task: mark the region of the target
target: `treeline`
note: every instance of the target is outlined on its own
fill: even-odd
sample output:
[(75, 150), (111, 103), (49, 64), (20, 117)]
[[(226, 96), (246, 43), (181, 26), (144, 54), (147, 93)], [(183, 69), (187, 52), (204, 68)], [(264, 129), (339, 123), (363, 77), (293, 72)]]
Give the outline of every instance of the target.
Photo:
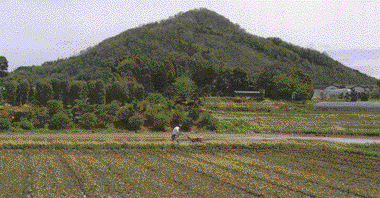
[(176, 79), (172, 86), (172, 92), (170, 98), (158, 93), (147, 93), (142, 85), (138, 83), (132, 78), (121, 80), (117, 80), (111, 83), (105, 84), (102, 80), (85, 82), (83, 81), (63, 81), (55, 79), (49, 81), (45, 80), (39, 80), (33, 87), (25, 80), (19, 83), (13, 82), (7, 84), (3, 94), (5, 101), (14, 106), (6, 105), (2, 107), (2, 113), (0, 116), (0, 130), (19, 131), (23, 129), (46, 128), (53, 130), (60, 129), (81, 128), (85, 129), (106, 128), (117, 128), (129, 130), (138, 130), (142, 127), (155, 131), (166, 131), (175, 125), (182, 124), (184, 130), (190, 130), (191, 127), (205, 128), (211, 130), (216, 130), (218, 121), (211, 114), (202, 110), (200, 102), (197, 96), (195, 83), (189, 77), (181, 77)]
[(48, 100), (59, 100), (66, 106), (73, 105), (75, 100), (85, 100), (92, 104), (102, 104), (109, 103), (114, 100), (117, 100), (123, 103), (132, 102), (133, 99), (141, 99), (145, 93), (144, 89), (141, 85), (134, 81), (116, 81), (107, 85), (101, 80), (84, 82), (86, 81), (68, 81), (56, 79), (50, 80), (38, 80), (35, 85), (30, 84), (28, 80), (22, 80), (19, 84), (17, 81), (13, 81), (6, 83), (2, 95), (4, 100), (10, 105), (17, 106), (29, 103), (41, 106), (46, 106)]

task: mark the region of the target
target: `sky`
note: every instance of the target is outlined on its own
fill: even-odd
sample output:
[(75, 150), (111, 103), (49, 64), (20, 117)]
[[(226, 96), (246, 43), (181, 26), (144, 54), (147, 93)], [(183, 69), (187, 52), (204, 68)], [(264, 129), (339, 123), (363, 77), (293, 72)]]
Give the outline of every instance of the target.
[(201, 1), (189, 0), (185, 1), (109, 0), (76, 1), (72, 0), (24, 0), (20, 1), (2, 0), (0, 4), (0, 56), (5, 56), (9, 63), (9, 72), (20, 66), (40, 65), (44, 62), (72, 56), (89, 47), (129, 29), (148, 23), (166, 19), (178, 13), (201, 7), (214, 11), (224, 16), (233, 22), (238, 24), (249, 33), (264, 37), (278, 37), (285, 41), (301, 46), (328, 53), (331, 57), (350, 67), (374, 77), (380, 78), (380, 70), (376, 69), (380, 66), (380, 1), (261, 1), (233, 0), (225, 1), (205, 0)]

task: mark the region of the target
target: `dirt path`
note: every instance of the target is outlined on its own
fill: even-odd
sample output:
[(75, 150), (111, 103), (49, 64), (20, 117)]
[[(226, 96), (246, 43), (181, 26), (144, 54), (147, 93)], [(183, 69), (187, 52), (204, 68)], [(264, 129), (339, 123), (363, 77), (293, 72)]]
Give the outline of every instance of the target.
[[(81, 133), (77, 134), (53, 133), (48, 133), (44, 134), (38, 133), (0, 133), (0, 145), (3, 144), (15, 143), (19, 144), (26, 143), (33, 144), (44, 143), (48, 144), (53, 143), (72, 144), (74, 143), (78, 144), (117, 143), (139, 143), (143, 144), (150, 143), (158, 144), (165, 143), (171, 143), (171, 132), (143, 132), (141, 133), (112, 133), (108, 134), (102, 133)], [(204, 142), (215, 143), (227, 143), (231, 142), (235, 143), (256, 140), (303, 140), (328, 141), (343, 143), (356, 143), (360, 144), (369, 143), (380, 143), (380, 137), (366, 137), (362, 136), (350, 137), (334, 137), (307, 135), (273, 133), (261, 133), (239, 134), (232, 134), (209, 132), (199, 132), (197, 133), (187, 132), (184, 134), (194, 137), (203, 137)], [(183, 133), (179, 139), (182, 143), (186, 143), (189, 141)]]

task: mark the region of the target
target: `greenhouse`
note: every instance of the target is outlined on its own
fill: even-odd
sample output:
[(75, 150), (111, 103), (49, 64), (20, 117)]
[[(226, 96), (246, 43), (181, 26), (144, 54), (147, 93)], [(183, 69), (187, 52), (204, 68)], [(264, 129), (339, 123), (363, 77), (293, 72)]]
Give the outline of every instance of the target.
[(370, 111), (368, 112), (379, 111), (380, 113), (380, 102), (320, 102), (314, 105), (314, 110), (319, 111)]

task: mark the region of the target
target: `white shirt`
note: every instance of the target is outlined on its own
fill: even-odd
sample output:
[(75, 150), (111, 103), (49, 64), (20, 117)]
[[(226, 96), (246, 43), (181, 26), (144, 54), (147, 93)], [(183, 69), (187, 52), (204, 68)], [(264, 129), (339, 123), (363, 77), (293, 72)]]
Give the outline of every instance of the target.
[(177, 126), (173, 129), (172, 134), (173, 135), (178, 135), (179, 133), (179, 127)]

